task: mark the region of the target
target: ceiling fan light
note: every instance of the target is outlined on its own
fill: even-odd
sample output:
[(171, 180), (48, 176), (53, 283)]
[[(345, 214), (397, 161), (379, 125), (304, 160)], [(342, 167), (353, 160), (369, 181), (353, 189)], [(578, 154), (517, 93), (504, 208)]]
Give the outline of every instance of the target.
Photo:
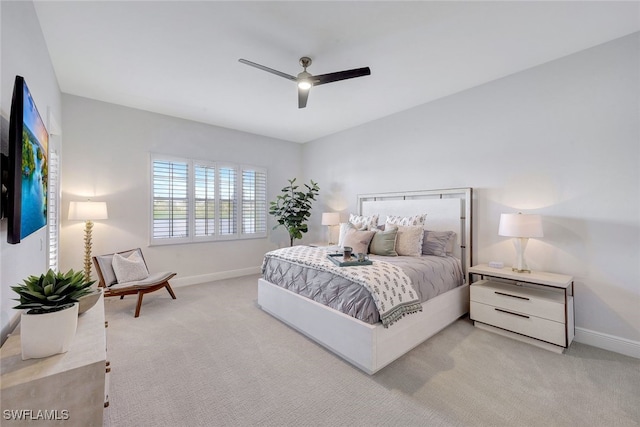
[(307, 80), (302, 80), (298, 81), (298, 88), (304, 90), (308, 90), (311, 88), (312, 84)]

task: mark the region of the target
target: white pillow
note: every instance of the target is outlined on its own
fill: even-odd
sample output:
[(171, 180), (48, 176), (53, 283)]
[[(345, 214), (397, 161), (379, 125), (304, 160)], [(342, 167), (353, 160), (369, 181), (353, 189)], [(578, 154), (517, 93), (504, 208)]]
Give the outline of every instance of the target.
[(362, 229), (371, 230), (377, 227), (379, 217), (378, 213), (370, 216), (364, 216), (360, 215), (350, 214), (349, 221), (351, 223), (358, 229)]
[(135, 251), (126, 258), (119, 254), (114, 254), (112, 264), (118, 283), (123, 283), (142, 280), (148, 277), (149, 273), (143, 260), (138, 251)]
[(406, 216), (387, 216), (386, 224), (391, 224), (403, 226), (424, 226), (426, 219), (427, 214), (420, 214), (422, 215)]
[[(398, 231), (396, 241), (396, 252), (401, 256), (422, 256), (422, 245), (424, 233), (422, 226), (398, 226)], [(385, 228), (389, 225), (388, 223)]]
[(345, 223), (340, 223), (340, 228), (339, 232), (338, 245), (339, 247), (343, 247), (344, 245), (345, 236), (347, 232), (347, 231), (351, 229), (360, 231), (362, 230), (366, 230), (366, 227), (362, 226), (356, 226), (353, 224), (349, 222)]

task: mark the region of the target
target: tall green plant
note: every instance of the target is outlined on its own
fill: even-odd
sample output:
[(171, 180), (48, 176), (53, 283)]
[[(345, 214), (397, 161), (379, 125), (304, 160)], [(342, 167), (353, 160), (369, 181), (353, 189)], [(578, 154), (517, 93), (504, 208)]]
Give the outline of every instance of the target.
[(319, 192), (319, 188), (316, 182), (310, 179), (310, 184), (304, 184), (305, 189), (300, 189), (296, 183), (296, 178), (288, 180), (289, 185), (282, 189), (282, 194), (277, 196), (275, 201), (270, 202), (269, 214), (273, 215), (277, 220), (278, 224), (273, 229), (283, 225), (288, 231), (290, 238), (290, 244), (292, 247), (295, 239), (302, 239), (302, 234), (308, 231), (306, 220), (310, 217), (312, 204)]

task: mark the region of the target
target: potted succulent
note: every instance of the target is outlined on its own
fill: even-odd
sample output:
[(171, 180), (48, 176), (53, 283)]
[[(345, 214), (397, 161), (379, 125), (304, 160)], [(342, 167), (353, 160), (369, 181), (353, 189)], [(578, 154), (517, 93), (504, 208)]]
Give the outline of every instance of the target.
[(275, 217), (278, 223), (273, 229), (283, 225), (287, 230), (289, 234), (291, 247), (296, 239), (302, 239), (302, 234), (308, 231), (306, 220), (310, 217), (312, 204), (319, 192), (318, 184), (311, 179), (309, 184), (304, 184), (306, 191), (300, 191), (299, 186), (295, 184), (296, 178), (288, 180), (289, 184), (281, 190), (282, 194), (277, 196), (276, 200), (270, 203), (269, 213)]
[(67, 351), (76, 332), (78, 315), (78, 300), (83, 296), (91, 293), (91, 286), (95, 281), (85, 281), (83, 272), (75, 272), (71, 270), (64, 274), (49, 269), (47, 273), (39, 276), (30, 276), (21, 284), (10, 288), (20, 296), (14, 300), (21, 302), (14, 309), (26, 309), (21, 315), (20, 330), (22, 350), (22, 359), (46, 357)]

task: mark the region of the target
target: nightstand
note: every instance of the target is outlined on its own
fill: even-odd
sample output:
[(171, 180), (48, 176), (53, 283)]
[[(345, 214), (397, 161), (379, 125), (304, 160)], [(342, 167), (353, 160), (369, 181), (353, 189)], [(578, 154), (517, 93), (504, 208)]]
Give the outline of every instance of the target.
[[(571, 343), (574, 337), (575, 327), (573, 296), (573, 276), (537, 271), (529, 273), (517, 273), (508, 268), (494, 268), (484, 264), (469, 268), (470, 290), (470, 316), (476, 327), (526, 342), (561, 354)], [(473, 276), (479, 276), (481, 280), (473, 282)]]

